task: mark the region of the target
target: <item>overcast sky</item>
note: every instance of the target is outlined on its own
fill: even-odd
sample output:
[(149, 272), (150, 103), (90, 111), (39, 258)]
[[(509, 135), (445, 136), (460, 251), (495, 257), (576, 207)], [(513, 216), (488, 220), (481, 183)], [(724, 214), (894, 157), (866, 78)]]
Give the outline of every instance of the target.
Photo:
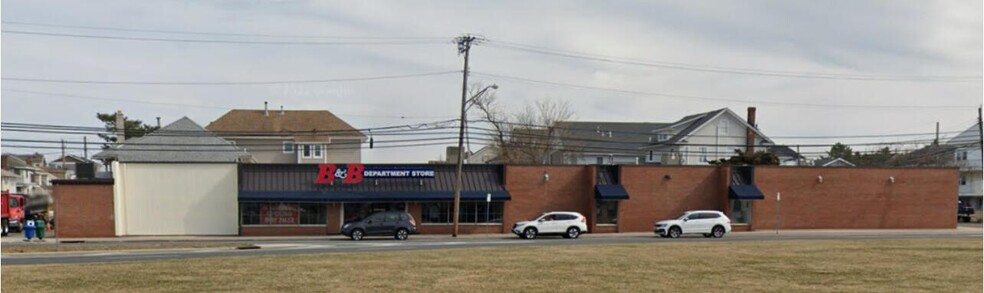
[[(892, 141), (900, 138), (806, 140), (782, 136), (836, 136), (933, 132), (938, 121), (943, 132), (960, 132), (973, 124), (984, 93), (982, 86), (982, 1), (975, 1), (558, 1), (139, 1), (144, 6), (132, 6), (133, 1), (7, 1), (2, 1), (2, 30), (150, 38), (291, 42), (376, 41), (412, 37), (406, 45), (306, 45), (168, 42), (81, 38), (6, 33), (2, 34), (2, 74), (4, 78), (128, 81), (254, 81), (330, 79), (427, 73), (460, 70), (463, 62), (451, 40), (464, 32), (483, 36), (490, 40), (471, 49), (472, 81), (499, 85), (498, 98), (513, 108), (543, 98), (568, 100), (580, 121), (672, 122), (686, 115), (727, 107), (743, 116), (747, 106), (757, 106), (759, 127), (779, 144)], [(329, 110), (359, 129), (457, 118), (460, 100), (461, 74), (451, 74), (401, 79), (313, 84), (209, 86), (66, 84), (2, 81), (2, 121), (66, 125), (101, 126), (94, 113), (123, 110), (127, 116), (151, 122), (159, 115), (165, 124), (186, 115), (203, 126), (234, 107), (260, 109), (266, 100), (272, 108)], [(901, 76), (903, 80), (827, 79), (711, 72), (594, 61), (503, 48), (495, 45), (513, 43), (548, 49), (619, 57), (649, 63), (677, 63), (686, 67), (861, 76)], [(443, 146), (363, 150), (366, 163), (423, 162), (443, 157)], [(115, 31), (28, 25), (23, 23), (132, 29), (247, 34), (234, 36)], [(483, 75), (477, 73), (623, 90), (619, 92), (532, 83)], [(78, 140), (82, 137), (4, 132), (2, 137)], [(968, 81), (930, 81), (926, 76), (973, 77)], [(633, 94), (627, 91), (709, 98), (703, 99)], [(69, 94), (101, 99), (25, 93), (21, 91)], [(32, 150), (4, 148), (3, 152), (27, 152)]]

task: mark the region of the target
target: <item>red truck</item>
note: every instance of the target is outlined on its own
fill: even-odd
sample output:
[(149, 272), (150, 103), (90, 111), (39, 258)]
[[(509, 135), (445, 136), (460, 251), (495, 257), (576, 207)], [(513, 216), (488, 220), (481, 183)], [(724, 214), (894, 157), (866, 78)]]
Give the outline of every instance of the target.
[(20, 231), (24, 222), (25, 216), (26, 197), (21, 194), (12, 194), (4, 190), (0, 195), (2, 198), (0, 205), (0, 214), (2, 214), (2, 235), (6, 236), (11, 230)]

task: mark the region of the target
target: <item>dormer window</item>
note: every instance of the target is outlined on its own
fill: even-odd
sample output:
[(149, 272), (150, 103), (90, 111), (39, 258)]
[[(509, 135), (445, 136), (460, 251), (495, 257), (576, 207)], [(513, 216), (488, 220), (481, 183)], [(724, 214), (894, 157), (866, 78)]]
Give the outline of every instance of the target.
[(665, 141), (669, 139), (669, 134), (665, 133), (661, 133), (657, 134), (657, 141), (660, 142)]

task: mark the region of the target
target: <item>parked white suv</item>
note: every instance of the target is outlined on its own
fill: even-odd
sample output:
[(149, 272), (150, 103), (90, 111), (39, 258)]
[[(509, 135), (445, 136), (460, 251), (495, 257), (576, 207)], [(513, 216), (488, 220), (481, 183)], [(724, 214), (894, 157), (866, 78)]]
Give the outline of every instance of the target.
[(579, 213), (575, 212), (548, 212), (541, 215), (534, 220), (519, 222), (513, 226), (512, 232), (524, 239), (533, 239), (540, 235), (561, 235), (565, 238), (577, 238), (582, 233), (586, 233), (588, 230), (585, 217)]
[(697, 210), (693, 211), (688, 211), (676, 219), (657, 222), (654, 226), (654, 232), (661, 237), (677, 238), (683, 234), (703, 234), (704, 237), (712, 237), (719, 238), (731, 231), (731, 222), (729, 218), (720, 211), (706, 210)]

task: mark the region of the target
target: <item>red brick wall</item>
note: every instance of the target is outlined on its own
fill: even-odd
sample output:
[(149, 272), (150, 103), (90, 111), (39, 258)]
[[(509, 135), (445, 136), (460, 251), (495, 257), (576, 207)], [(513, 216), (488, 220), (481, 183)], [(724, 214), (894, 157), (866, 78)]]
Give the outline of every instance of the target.
[[(551, 211), (572, 211), (581, 213), (588, 217), (592, 217), (590, 205), (594, 205), (594, 187), (592, 183), (595, 175), (589, 166), (506, 166), (505, 177), (505, 188), (510, 192), (511, 200), (504, 203), (502, 233), (508, 233), (512, 225), (516, 222), (529, 220), (544, 212)], [(549, 180), (544, 180), (544, 173), (549, 174)]]
[[(618, 227), (618, 232), (643, 232), (652, 231), (653, 224), (657, 221), (674, 218), (688, 210), (703, 209), (724, 210), (722, 196), (727, 198), (727, 191), (721, 189), (721, 169), (714, 167), (670, 166), (622, 166), (620, 174), (620, 182), (625, 188), (629, 196), (629, 200), (624, 200), (619, 204)], [(668, 180), (665, 175), (671, 176)]]
[(101, 237), (115, 237), (114, 207), (113, 198), (113, 182), (98, 184), (57, 184), (53, 186), (53, 199), (55, 203), (55, 218), (57, 236), (68, 238)]
[(325, 226), (243, 226), (240, 228), (241, 236), (294, 236), (303, 235), (310, 236), (327, 235), (327, 230)]
[[(877, 229), (956, 228), (957, 183), (958, 173), (957, 169), (894, 169), (758, 167), (755, 172), (755, 181), (765, 195), (765, 200), (757, 201), (753, 204), (752, 230), (774, 229), (776, 224), (776, 192), (782, 192), (780, 223), (782, 229)], [(889, 183), (889, 176), (894, 177), (895, 183)], [(823, 183), (818, 182), (818, 176), (823, 176)]]

